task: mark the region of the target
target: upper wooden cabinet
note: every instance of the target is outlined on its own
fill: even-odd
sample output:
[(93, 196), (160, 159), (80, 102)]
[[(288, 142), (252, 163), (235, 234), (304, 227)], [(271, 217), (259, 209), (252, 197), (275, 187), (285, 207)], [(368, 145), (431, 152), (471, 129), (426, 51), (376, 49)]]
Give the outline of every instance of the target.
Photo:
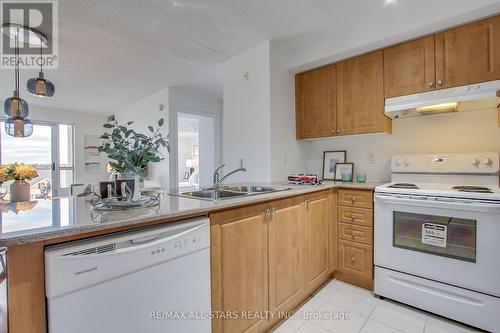
[(337, 64), (337, 127), (339, 134), (344, 135), (370, 133), (386, 131), (390, 131), (390, 119), (384, 116), (384, 74), (383, 51), (377, 51), (350, 59)]
[(500, 80), (500, 15), (477, 22), (466, 25), (433, 35), (356, 57), (351, 59), (296, 75), (296, 139), (302, 139), (382, 132), (391, 132), (391, 120), (384, 116), (384, 98), (394, 97), (495, 80)]
[(440, 33), (436, 35), (436, 78), (437, 88), (447, 88), (464, 85), (500, 79), (500, 16), (495, 17)]
[(412, 94), (435, 90), (436, 85), (435, 80), (435, 36), (431, 36), (424, 38), (398, 45), (384, 49), (384, 85), (386, 98)]
[(298, 139), (324, 137), (334, 135), (336, 123), (336, 107), (335, 88), (336, 82), (335, 69), (335, 65), (331, 65), (296, 75), (296, 134)]

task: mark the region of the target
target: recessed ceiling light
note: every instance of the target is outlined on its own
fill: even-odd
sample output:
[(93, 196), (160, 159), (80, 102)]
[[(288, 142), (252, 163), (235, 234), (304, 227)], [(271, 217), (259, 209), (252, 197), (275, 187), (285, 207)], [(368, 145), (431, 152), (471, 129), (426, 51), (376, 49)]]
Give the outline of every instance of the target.
[(385, 5), (392, 5), (397, 3), (397, 0), (383, 0), (385, 1)]

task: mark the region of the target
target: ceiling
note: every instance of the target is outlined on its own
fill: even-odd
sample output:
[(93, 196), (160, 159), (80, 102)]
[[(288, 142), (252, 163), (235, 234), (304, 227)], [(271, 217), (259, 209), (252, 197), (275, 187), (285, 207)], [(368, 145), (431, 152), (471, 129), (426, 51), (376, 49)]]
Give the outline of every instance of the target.
[[(21, 93), (32, 105), (106, 114), (136, 100), (170, 86), (184, 86), (208, 95), (222, 96), (222, 62), (266, 40), (277, 40), (285, 52), (284, 61), (287, 67), (295, 71), (305, 64), (311, 66), (332, 56), (339, 55), (382, 40), (386, 42), (404, 38), (408, 32), (418, 33), (441, 25), (448, 26), (500, 11), (500, 1), (486, 0), (395, 0), (389, 5), (386, 0), (84, 0), (59, 0), (59, 69), (46, 71), (46, 76), (56, 84), (56, 94), (53, 98), (41, 101), (27, 97), (25, 88)], [(12, 94), (13, 86), (12, 72), (1, 70), (0, 93), (6, 97)], [(36, 70), (30, 71), (22, 70), (22, 82), (37, 74)]]

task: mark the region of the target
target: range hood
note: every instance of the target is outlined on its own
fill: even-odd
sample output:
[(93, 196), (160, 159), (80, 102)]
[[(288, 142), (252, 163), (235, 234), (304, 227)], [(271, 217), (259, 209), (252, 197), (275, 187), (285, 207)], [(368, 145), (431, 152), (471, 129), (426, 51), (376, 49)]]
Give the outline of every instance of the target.
[(428, 92), (385, 99), (385, 115), (393, 119), (421, 116), (442, 113), (486, 109), (494, 109), (499, 107), (500, 101), (500, 80), (482, 83)]

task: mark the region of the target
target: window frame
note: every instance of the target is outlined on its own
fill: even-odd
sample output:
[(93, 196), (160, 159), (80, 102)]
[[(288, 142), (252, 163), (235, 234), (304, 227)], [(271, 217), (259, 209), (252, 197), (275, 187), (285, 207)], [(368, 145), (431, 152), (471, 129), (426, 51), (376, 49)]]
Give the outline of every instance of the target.
[[(51, 126), (51, 167), (47, 170), (51, 170), (52, 178), (52, 198), (61, 195), (61, 192), (69, 192), (71, 186), (62, 188), (60, 187), (61, 181), (60, 170), (69, 170), (73, 172), (73, 175), (71, 183), (75, 183), (76, 173), (76, 168), (75, 164), (76, 158), (76, 135), (75, 137), (76, 127), (74, 124), (51, 121), (37, 120), (32, 120), (30, 119), (33, 125), (47, 126)], [(68, 166), (61, 167), (59, 155), (60, 153), (59, 130), (59, 125), (72, 126), (71, 143), (72, 155), (70, 153), (71, 167), (66, 167)], [(3, 164), (1, 150), (2, 141), (0, 135), (0, 164)], [(1, 115), (0, 119), (0, 123), (5, 123), (7, 118)]]

